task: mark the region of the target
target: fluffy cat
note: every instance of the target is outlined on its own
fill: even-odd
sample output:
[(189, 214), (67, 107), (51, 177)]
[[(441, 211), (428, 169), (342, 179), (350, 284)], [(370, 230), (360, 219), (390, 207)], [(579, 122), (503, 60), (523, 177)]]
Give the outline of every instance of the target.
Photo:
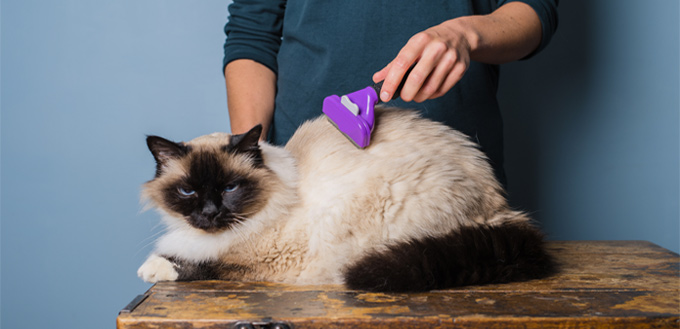
[(370, 146), (362, 150), (356, 148), (323, 117), (304, 123), (283, 148), (258, 141), (261, 125), (240, 136), (218, 133), (199, 137), (187, 143), (177, 143), (151, 135), (146, 141), (157, 163), (155, 178), (143, 185), (142, 197), (161, 213), (168, 230), (157, 242), (155, 250), (137, 272), (147, 282), (169, 280), (209, 280), (273, 281), (295, 284), (344, 284), (349, 288), (376, 291), (423, 291), (464, 285), (506, 282), (542, 278), (555, 270), (553, 259), (543, 248), (543, 237), (525, 214), (510, 209), (483, 153), (462, 134), (439, 123), (424, 119), (414, 112), (398, 109), (378, 109), (376, 113), (376, 125)]

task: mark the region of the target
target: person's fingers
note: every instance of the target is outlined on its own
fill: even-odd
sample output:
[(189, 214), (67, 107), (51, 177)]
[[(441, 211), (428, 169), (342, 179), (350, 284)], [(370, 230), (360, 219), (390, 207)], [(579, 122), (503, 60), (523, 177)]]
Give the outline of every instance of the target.
[(387, 102), (392, 98), (403, 78), (407, 70), (419, 59), (420, 55), (428, 42), (429, 38), (426, 34), (421, 32), (413, 36), (401, 50), (392, 62), (388, 66), (389, 68), (385, 76), (381, 91), (380, 98), (383, 102)]
[(373, 75), (372, 79), (374, 83), (377, 83), (384, 80), (391, 66), (391, 61), (390, 63), (377, 72)]
[(418, 102), (422, 102), (430, 98), (441, 89), (442, 84), (444, 83), (445, 79), (456, 63), (457, 58), (458, 58), (455, 52), (445, 48), (444, 52), (437, 61), (436, 65), (428, 77), (413, 98), (414, 101)]
[(449, 73), (437, 92), (433, 94), (430, 98), (435, 98), (440, 97), (447, 93), (452, 87), (462, 79), (469, 66), (469, 62), (463, 61), (458, 61), (453, 68)]
[[(413, 100), (416, 95), (420, 92), (424, 84), (431, 76), (434, 70), (439, 64), (442, 57), (447, 51), (447, 45), (440, 41), (431, 39), (425, 47), (420, 55), (418, 62), (408, 76), (403, 87), (400, 95), (403, 100), (407, 102)], [(436, 87), (433, 91), (432, 92), (436, 91)]]
[[(414, 101), (421, 102), (442, 96), (460, 81), (469, 66), (469, 48), (463, 36), (440, 26), (436, 26), (413, 36), (390, 63), (373, 75), (374, 82), (383, 81), (380, 97), (382, 101), (387, 102), (394, 97), (398, 87), (403, 82), (403, 86), (399, 96), (406, 102)], [(411, 71), (405, 76), (406, 72), (412, 67)]]

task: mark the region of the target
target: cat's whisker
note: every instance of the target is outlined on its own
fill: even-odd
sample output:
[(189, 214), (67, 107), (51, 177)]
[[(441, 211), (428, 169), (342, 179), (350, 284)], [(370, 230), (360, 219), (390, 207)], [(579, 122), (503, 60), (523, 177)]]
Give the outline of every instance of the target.
[[(243, 240), (248, 240), (246, 239), (246, 235), (243, 231), (243, 228), (244, 224), (247, 219), (234, 214), (234, 218), (233, 218), (236, 223), (236, 224), (231, 226), (231, 229), (239, 235)], [(261, 233), (257, 232), (252, 232), (259, 235)]]
[[(139, 254), (143, 250), (147, 248), (151, 245), (156, 243), (160, 237), (168, 231), (168, 230), (169, 229), (165, 228), (161, 230), (144, 239), (137, 244), (138, 249), (136, 253), (134, 254), (135, 256)], [(144, 243), (145, 244), (140, 247), (138, 246), (142, 244)]]
[(166, 226), (164, 225), (163, 225), (162, 221), (158, 221), (151, 229), (151, 231), (158, 229), (160, 227), (166, 230), (167, 230)]
[[(165, 227), (161, 227), (158, 231), (145, 238), (139, 242), (138, 241), (137, 247), (143, 243), (147, 243), (144, 247), (148, 246), (147, 240), (148, 241), (153, 239), (153, 241), (152, 242), (156, 241), (159, 237), (161, 235), (167, 232), (169, 228)], [(150, 230), (152, 231), (157, 230), (159, 225), (157, 224)]]
[[(242, 225), (244, 225), (245, 222), (249, 220), (249, 218), (242, 216), (244, 215), (233, 214), (234, 218), (234, 219), (238, 220), (238, 223)], [(262, 233), (258, 231), (253, 231), (252, 233), (256, 234), (257, 236), (262, 237)]]
[(250, 251), (253, 256), (257, 255), (256, 254), (254, 247), (253, 249), (252, 241), (246, 237), (246, 235), (242, 232), (241, 228), (236, 226), (232, 226), (232, 229), (235, 234), (240, 237), (240, 238)]
[(234, 215), (234, 220), (238, 222), (236, 223), (243, 224), (245, 224), (243, 223), (249, 219), (246, 218), (238, 215)]
[(237, 223), (242, 224), (249, 219), (247, 219), (247, 218), (237, 214), (232, 214), (233, 218)]

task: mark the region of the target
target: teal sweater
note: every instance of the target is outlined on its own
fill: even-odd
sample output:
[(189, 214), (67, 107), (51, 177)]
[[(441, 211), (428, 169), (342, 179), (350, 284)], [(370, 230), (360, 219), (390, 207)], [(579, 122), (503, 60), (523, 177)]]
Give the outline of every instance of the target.
[[(320, 115), (323, 98), (332, 94), (347, 94), (372, 84), (371, 75), (391, 61), (412, 35), (455, 17), (477, 14), (486, 14), (508, 1), (478, 0), (320, 0), (316, 1), (294, 0), (234, 0), (229, 7), (230, 17), (224, 29), (227, 37), (224, 47), (224, 66), (235, 59), (252, 59), (265, 65), (277, 74), (277, 91), (274, 116), (268, 139), (275, 144), (284, 144), (303, 121)], [(502, 121), (496, 98), (499, 72), (498, 66), (472, 62), (463, 79), (443, 97), (421, 103), (405, 103), (400, 100), (391, 101), (391, 105), (418, 109), (424, 116), (444, 123), (466, 134), (479, 144), (490, 159), (499, 179), (504, 182), (503, 163), (503, 137)], [(546, 46), (557, 27), (557, 0), (522, 0), (535, 10), (541, 20), (543, 36), (538, 52)]]

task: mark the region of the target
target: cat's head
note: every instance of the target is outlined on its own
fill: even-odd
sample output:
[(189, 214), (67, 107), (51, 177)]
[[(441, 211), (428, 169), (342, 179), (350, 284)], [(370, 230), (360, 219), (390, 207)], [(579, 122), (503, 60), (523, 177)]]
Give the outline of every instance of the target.
[(259, 124), (245, 134), (233, 135), (217, 133), (200, 137), (186, 143), (182, 142), (177, 143), (157, 136), (147, 136), (147, 144), (156, 162), (156, 173), (154, 179), (143, 185), (143, 194), (153, 205), (172, 217), (185, 223), (196, 229), (211, 233), (227, 230), (246, 221), (265, 206), (268, 195), (271, 191), (266, 181), (276, 180), (275, 174), (264, 163), (262, 151), (258, 143), (262, 128)]

